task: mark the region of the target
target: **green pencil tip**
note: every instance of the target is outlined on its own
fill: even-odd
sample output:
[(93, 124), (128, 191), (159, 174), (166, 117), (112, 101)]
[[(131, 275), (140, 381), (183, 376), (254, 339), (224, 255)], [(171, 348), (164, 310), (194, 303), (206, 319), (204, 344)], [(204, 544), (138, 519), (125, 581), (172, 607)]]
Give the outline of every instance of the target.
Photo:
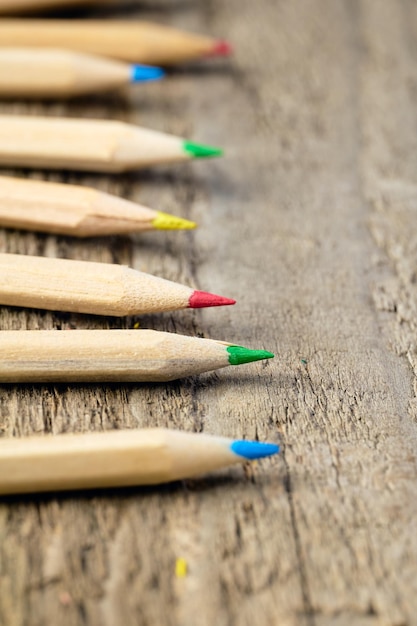
[(183, 145), (183, 149), (194, 158), (202, 158), (222, 156), (223, 154), (223, 150), (219, 148), (200, 144), (184, 140)]
[(226, 349), (229, 354), (229, 363), (232, 365), (237, 365), (271, 358), (275, 357), (273, 353), (263, 350), (253, 350), (238, 346), (230, 346)]

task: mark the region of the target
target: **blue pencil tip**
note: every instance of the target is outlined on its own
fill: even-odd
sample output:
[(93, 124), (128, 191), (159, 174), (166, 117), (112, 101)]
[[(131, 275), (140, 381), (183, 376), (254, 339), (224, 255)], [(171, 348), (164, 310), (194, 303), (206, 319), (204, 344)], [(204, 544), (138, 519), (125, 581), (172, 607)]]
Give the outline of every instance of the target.
[(249, 460), (257, 459), (273, 455), (279, 452), (279, 446), (275, 444), (252, 441), (236, 440), (231, 445), (231, 450), (236, 454)]
[(151, 81), (154, 80), (158, 80), (165, 76), (165, 72), (162, 68), (144, 65), (133, 65), (131, 69), (131, 83)]

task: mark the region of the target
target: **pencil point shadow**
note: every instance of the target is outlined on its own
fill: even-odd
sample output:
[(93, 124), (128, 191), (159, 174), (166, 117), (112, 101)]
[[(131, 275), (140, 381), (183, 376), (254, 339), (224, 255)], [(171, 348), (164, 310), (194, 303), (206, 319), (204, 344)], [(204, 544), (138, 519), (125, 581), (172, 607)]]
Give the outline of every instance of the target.
[(105, 18), (114, 18), (114, 11), (117, 10), (117, 19), (130, 18), (128, 17), (138, 16), (142, 13), (151, 11), (155, 14), (161, 13), (162, 14), (173, 10), (173, 8), (178, 11), (190, 10), (195, 9), (196, 4), (196, 0), (176, 0), (172, 2), (163, 1), (159, 2), (151, 2), (141, 1), (140, 6), (136, 0), (125, 0), (124, 2), (116, 4), (110, 4), (107, 6), (101, 6), (80, 8), (54, 9), (45, 9), (42, 13), (43, 18), (79, 19), (90, 18), (96, 19)]
[[(231, 373), (229, 368), (224, 371), (219, 371), (219, 373), (213, 372), (205, 375), (204, 386), (216, 385), (216, 391), (221, 395), (223, 391), (226, 392), (233, 385), (241, 387), (248, 386), (248, 390), (253, 389), (254, 379), (263, 382), (263, 377), (266, 376), (270, 379), (270, 372), (259, 371), (255, 372), (253, 367), (251, 367), (249, 363), (248, 369), (244, 370), (242, 369), (244, 366), (235, 367)], [(274, 377), (274, 384), (278, 386), (284, 386), (288, 387), (288, 381), (283, 379), (285, 377)], [(254, 367), (263, 367), (264, 362), (268, 368), (267, 361), (259, 361)], [(246, 397), (244, 393), (242, 397)]]
[[(113, 317), (66, 311), (55, 311), (44, 309), (5, 306), (2, 307), (7, 319), (7, 327), (2, 329), (0, 324), (0, 330), (54, 330), (121, 329), (146, 329), (173, 333), (195, 337), (204, 337), (203, 333), (199, 332), (198, 320), (200, 315), (200, 310), (189, 309), (144, 315)], [(142, 385), (145, 383), (133, 382), (124, 384), (132, 386)], [(173, 384), (170, 382), (166, 383), (150, 383), (155, 385), (166, 384)], [(173, 382), (179, 383), (183, 378)], [(53, 386), (55, 383), (45, 383)], [(41, 385), (44, 383), (35, 383)]]
[(234, 77), (235, 75), (235, 71), (233, 65), (226, 59), (219, 59), (211, 60), (204, 59), (193, 62), (185, 63), (175, 67), (171, 67), (166, 70), (169, 77), (183, 76), (185, 75), (202, 77), (205, 76), (220, 75)]
[[(103, 109), (103, 105), (106, 105), (114, 111), (122, 111), (127, 110), (129, 103), (128, 92), (123, 89), (118, 90), (101, 92), (98, 96), (97, 93), (73, 95), (67, 99), (51, 96), (50, 97), (42, 96), (37, 97), (31, 96), (21, 96), (18, 101), (15, 96), (2, 95), (1, 100), (6, 107), (14, 107), (17, 105), (22, 108), (22, 104), (27, 105), (28, 109), (31, 105), (35, 103), (44, 109), (43, 116), (48, 116), (50, 108), (51, 117), (57, 116), (55, 112), (58, 107), (62, 107), (63, 102), (72, 106), (71, 117), (77, 117), (77, 108), (82, 113), (82, 117), (89, 117), (86, 112), (93, 116), (96, 111), (98, 112)], [(25, 114), (22, 109), (22, 115)], [(62, 116), (62, 111), (59, 115)]]
[[(224, 200), (230, 197), (236, 198), (236, 182), (230, 178), (228, 172), (224, 171), (225, 163), (220, 159), (209, 160), (204, 161), (178, 164), (170, 166), (162, 165), (157, 167), (133, 171), (122, 174), (123, 183), (127, 188), (141, 185), (143, 189), (173, 190), (185, 187), (193, 190), (197, 187), (211, 189), (211, 196), (219, 200)], [(247, 196), (242, 190), (241, 195), (243, 201), (247, 201)]]
[[(17, 390), (22, 395), (43, 394), (46, 390), (59, 396), (72, 393), (75, 388), (81, 396), (91, 397), (98, 386), (102, 392), (124, 392), (128, 394), (132, 391), (139, 390), (145, 393), (163, 389), (179, 393), (183, 389), (193, 388), (194, 392), (205, 390), (215, 386), (221, 391), (223, 387), (229, 390), (231, 385), (253, 385), (253, 372), (238, 376), (234, 378), (228, 377), (222, 380), (222, 373), (212, 372), (185, 377), (171, 381), (159, 382), (65, 382), (0, 383), (0, 388), (6, 393), (12, 393)], [(121, 324), (115, 321), (114, 328), (122, 328)], [(152, 324), (147, 324), (145, 328), (152, 328)]]
[(178, 185), (190, 186), (198, 183), (197, 175), (192, 167), (192, 163), (180, 163), (169, 166), (163, 165), (152, 168), (146, 168), (139, 170), (134, 170), (120, 174), (126, 184), (133, 184), (137, 183), (153, 185), (157, 184), (158, 188), (165, 186), (171, 189)]
[[(55, 237), (57, 247), (60, 251), (60, 258), (66, 258), (74, 260), (84, 260), (86, 253), (91, 252), (90, 258), (93, 259), (95, 251), (108, 249), (110, 259), (108, 263), (125, 264), (123, 258), (127, 250), (138, 247), (144, 253), (164, 254), (167, 248), (167, 240), (163, 232), (154, 233), (158, 236), (152, 237), (153, 231), (148, 231), (129, 234), (121, 234), (93, 237), (85, 237), (81, 238), (69, 235), (63, 235), (33, 231), (23, 231), (12, 229), (0, 229), (18, 237), (23, 249), (30, 249), (33, 245), (34, 233), (36, 237), (36, 242), (38, 250), (37, 256), (42, 255), (49, 243), (51, 236)], [(184, 241), (170, 244), (173, 254), (180, 254)], [(3, 253), (7, 251), (0, 248)], [(82, 247), (82, 254), (79, 253)]]
[(75, 499), (86, 501), (103, 497), (109, 498), (122, 497), (126, 499), (130, 499), (139, 495), (143, 497), (151, 497), (158, 491), (163, 494), (168, 492), (175, 493), (181, 490), (181, 483), (173, 483), (154, 486), (127, 487), (95, 489), (59, 491), (39, 492), (27, 494), (17, 494), (2, 496), (0, 501), (4, 504), (28, 504), (32, 503), (38, 505), (47, 503), (58, 498), (60, 502), (71, 501)]
[[(107, 189), (109, 180), (118, 181), (124, 190), (134, 185), (147, 185), (151, 187), (157, 186), (158, 188), (165, 187), (169, 189), (179, 186), (194, 186), (199, 184), (201, 180), (197, 172), (187, 163), (170, 166), (159, 166), (153, 169), (147, 168), (125, 172), (101, 172), (74, 170), (35, 169), (27, 167), (9, 168), (2, 163), (0, 170), (0, 176), (12, 176), (22, 178), (30, 177), (38, 180), (55, 181), (55, 176), (58, 171), (60, 178), (59, 183), (94, 187), (101, 190)], [(131, 199), (127, 192), (117, 194), (126, 199)]]
[[(127, 501), (152, 498), (157, 496), (165, 498), (175, 497), (184, 493), (197, 494), (234, 489), (245, 488), (249, 479), (245, 475), (244, 471), (240, 471), (236, 468), (226, 468), (218, 472), (174, 482), (155, 485), (104, 488), (96, 489), (41, 492), (21, 494), (4, 495), (0, 497), (1, 504), (12, 505), (28, 505), (33, 504), (37, 506), (47, 504), (59, 498), (60, 503), (70, 502), (76, 500), (90, 504), (91, 500), (112, 499), (123, 499)], [(269, 477), (261, 477), (269, 482), (274, 479), (284, 482), (280, 475)]]

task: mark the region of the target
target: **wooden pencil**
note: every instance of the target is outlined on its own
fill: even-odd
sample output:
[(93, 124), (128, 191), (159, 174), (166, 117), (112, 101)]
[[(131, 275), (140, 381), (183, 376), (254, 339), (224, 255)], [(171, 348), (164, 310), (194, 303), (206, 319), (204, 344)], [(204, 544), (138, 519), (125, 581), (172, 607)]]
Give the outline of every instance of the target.
[(0, 383), (117, 382), (164, 382), (199, 374), (231, 365), (237, 365), (274, 357), (272, 353), (262, 350), (252, 350), (224, 342), (145, 329), (131, 330), (39, 330), (1, 331)]
[(0, 15), (10, 15), (47, 9), (55, 9), (63, 7), (91, 5), (96, 4), (108, 4), (113, 3), (113, 0), (0, 0)]
[(188, 308), (200, 308), (236, 304), (234, 300), (201, 291), (121, 265), (11, 254), (0, 254), (0, 304), (4, 305), (114, 316), (121, 316), (170, 311)]
[(59, 20), (19, 19), (1, 19), (0, 24), (0, 47), (23, 47), (60, 48), (104, 56), (135, 63), (143, 63), (153, 65), (171, 65), (204, 57), (229, 54), (231, 50), (229, 44), (209, 37), (185, 32), (163, 25), (134, 20), (130, 21), (102, 20)]
[(120, 88), (135, 83), (161, 79), (164, 75), (163, 69), (146, 65), (133, 65), (112, 59), (76, 52), (57, 49), (42, 49), (20, 48), (0, 48), (0, 97), (49, 98), (56, 98), (76, 96)]
[(56, 118), (0, 115), (0, 165), (11, 167), (37, 167), (51, 169), (83, 170), (101, 172), (120, 172), (142, 168), (159, 164), (186, 161), (197, 158), (218, 156), (223, 152), (217, 148), (196, 144), (168, 134), (143, 128), (118, 121), (106, 120)]
[(81, 237), (88, 237), (132, 233), (140, 231), (190, 229), (195, 228), (196, 224), (188, 220), (148, 208), (92, 188), (75, 185), (55, 183), (30, 179), (22, 179), (0, 176), (0, 227), (32, 230)]
[(279, 452), (279, 446), (273, 443), (262, 443), (257, 441), (235, 440), (204, 434), (198, 434), (172, 430), (152, 428), (154, 429), (108, 431), (99, 433), (51, 435), (20, 438), (1, 438), (0, 443), (0, 495), (9, 494), (159, 484), (188, 478), (232, 465), (270, 456)]

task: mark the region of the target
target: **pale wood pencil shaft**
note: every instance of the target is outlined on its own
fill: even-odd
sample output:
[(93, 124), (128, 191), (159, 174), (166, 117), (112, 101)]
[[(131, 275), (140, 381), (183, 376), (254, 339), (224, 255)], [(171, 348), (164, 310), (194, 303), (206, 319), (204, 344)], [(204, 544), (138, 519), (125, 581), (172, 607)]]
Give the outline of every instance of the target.
[(160, 429), (145, 429), (83, 434), (77, 434), (22, 438), (0, 439), (0, 494), (73, 489), (80, 489), (155, 484), (186, 478), (247, 460), (232, 451), (230, 445), (232, 441), (225, 438)]
[(54, 20), (1, 19), (0, 24), (0, 46), (9, 47), (24, 47), (61, 48), (105, 56), (135, 63), (145, 63), (153, 65), (167, 65), (198, 58), (211, 53), (217, 42), (211, 38), (184, 32), (162, 25), (137, 21)]
[(119, 316), (168, 311), (187, 308), (191, 297), (194, 292), (192, 288), (120, 265), (89, 262), (22, 255), (0, 254), (0, 304), (12, 306), (17, 306), (103, 315)]
[(203, 339), (150, 330), (84, 330), (40, 331), (1, 331), (0, 336), (1, 341), (0, 382), (159, 382), (172, 380), (228, 366), (230, 363), (227, 348), (230, 344), (207, 339)]
[(131, 82), (132, 72), (132, 66), (118, 61), (85, 54), (57, 49), (40, 50), (28, 48), (0, 48), (0, 96), (41, 97), (66, 97), (97, 92), (125, 86)]
[(191, 156), (183, 148), (183, 140), (177, 137), (116, 121), (106, 120), (51, 118), (14, 116), (0, 116), (0, 164), (8, 166), (38, 167), (54, 169), (67, 169), (112, 172), (118, 172), (163, 163), (189, 160)]
[(157, 218), (158, 212), (137, 204), (92, 188), (27, 179), (19, 179), (0, 176), (0, 226), (4, 227), (34, 230), (83, 237), (143, 231), (153, 228), (152, 221)]

